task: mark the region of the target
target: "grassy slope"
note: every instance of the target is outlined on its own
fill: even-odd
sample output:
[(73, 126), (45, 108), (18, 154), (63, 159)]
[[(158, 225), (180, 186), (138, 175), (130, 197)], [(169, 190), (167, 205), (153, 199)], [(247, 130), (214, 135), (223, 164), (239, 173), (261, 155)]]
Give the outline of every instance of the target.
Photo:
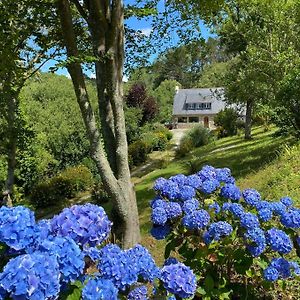
[(284, 137), (274, 137), (275, 129), (265, 132), (259, 127), (254, 129), (253, 134), (253, 139), (249, 141), (245, 141), (242, 136), (238, 136), (221, 139), (209, 145), (197, 149), (183, 159), (174, 160), (169, 163), (166, 168), (156, 169), (144, 176), (132, 178), (136, 185), (136, 189), (140, 216), (141, 228), (143, 236), (143, 243), (149, 247), (158, 261), (160, 261), (160, 255), (164, 242), (157, 242), (148, 235), (150, 225), (150, 215), (149, 202), (154, 195), (152, 188), (154, 180), (160, 177), (168, 177), (180, 173), (189, 174), (194, 171), (200, 169), (203, 165), (208, 164), (218, 167), (229, 167), (232, 171), (233, 175), (237, 180), (237, 184), (242, 188), (250, 187), (255, 188), (267, 199), (275, 199), (287, 195), (300, 200), (300, 145), (296, 145), (292, 147), (288, 146), (296, 143), (292, 138)]

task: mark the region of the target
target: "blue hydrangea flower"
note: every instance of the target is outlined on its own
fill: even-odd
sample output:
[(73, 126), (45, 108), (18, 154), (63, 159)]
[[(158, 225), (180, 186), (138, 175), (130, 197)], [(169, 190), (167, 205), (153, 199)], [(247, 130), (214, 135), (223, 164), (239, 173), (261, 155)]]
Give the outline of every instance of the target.
[(152, 210), (151, 219), (153, 223), (153, 224), (158, 225), (165, 225), (168, 219), (168, 217), (167, 213), (165, 209), (161, 207), (157, 207)]
[(186, 181), (187, 177), (186, 176), (182, 174), (177, 174), (179, 175), (172, 176), (168, 179), (172, 181), (173, 181), (179, 185), (180, 186), (184, 185)]
[(46, 255), (39, 253), (29, 254), (21, 255), (10, 260), (4, 268), (2, 273), (0, 275), (0, 287), (13, 299), (56, 299), (60, 291), (58, 263), (56, 257), (46, 254)]
[(180, 263), (179, 262), (176, 258), (172, 257), (170, 257), (166, 259), (164, 263), (164, 266), (174, 264)]
[(135, 266), (131, 265), (131, 261), (127, 254), (123, 251), (116, 245), (112, 244), (108, 244), (108, 245), (102, 248), (100, 252), (100, 258), (98, 266), (102, 278), (107, 279), (112, 281), (115, 286), (119, 289), (123, 291), (128, 287), (137, 282), (138, 277), (137, 276), (137, 270)]
[(209, 227), (208, 231), (204, 234), (204, 240), (206, 244), (208, 244), (212, 242), (213, 240), (218, 241), (223, 237), (229, 236), (232, 232), (233, 230), (232, 226), (228, 223), (224, 221), (220, 221), (218, 222), (212, 223)]
[(201, 186), (202, 182), (199, 176), (195, 174), (191, 175), (190, 175), (186, 177), (186, 179), (185, 184), (192, 187), (196, 189), (199, 189)]
[(215, 203), (210, 204), (208, 208), (210, 210), (214, 210), (215, 214), (219, 214), (221, 210), (221, 209), (218, 203), (217, 202), (213, 202)]
[(233, 176), (229, 176), (224, 182), (228, 184), (235, 184), (236, 181), (234, 177)]
[(228, 168), (217, 168), (216, 170), (215, 168), (216, 175), (216, 179), (220, 182), (226, 182), (231, 176), (231, 170)]
[(204, 181), (209, 180), (216, 179), (217, 175), (216, 173), (216, 169), (214, 167), (206, 165), (206, 166), (203, 167), (197, 174), (203, 182)]
[(0, 242), (4, 243), (8, 246), (15, 250), (21, 250), (26, 248), (31, 245), (34, 241), (36, 237), (36, 232), (35, 228), (36, 224), (33, 212), (27, 208), (22, 206), (10, 207), (2, 206), (0, 209)]
[(169, 203), (160, 197), (158, 196), (154, 198), (150, 203), (150, 207), (153, 209), (157, 207), (160, 207), (166, 209), (168, 204)]
[(265, 200), (258, 202), (255, 206), (257, 210), (266, 209), (272, 210), (272, 203), (269, 202)]
[(210, 194), (217, 190), (218, 189), (220, 185), (219, 181), (215, 179), (210, 179), (212, 180), (207, 180), (203, 181), (203, 182), (200, 188), (201, 191), (206, 194)]
[(177, 183), (171, 180), (166, 180), (160, 191), (161, 195), (168, 198), (169, 200), (173, 201), (178, 199), (180, 191), (180, 189)]
[(182, 223), (186, 228), (191, 229), (201, 229), (205, 228), (208, 224), (210, 220), (210, 217), (207, 211), (201, 209), (193, 212), (184, 216), (182, 220)]
[(75, 205), (70, 208), (66, 208), (58, 215), (54, 217), (51, 221), (51, 225), (53, 234), (61, 236), (66, 236), (70, 237), (77, 243), (81, 245), (87, 244), (93, 247), (100, 244), (107, 239), (110, 233), (112, 223), (109, 220), (103, 208), (99, 206), (91, 204), (87, 204), (83, 205)]
[(179, 203), (173, 202), (169, 202), (166, 210), (168, 219), (171, 220), (175, 218), (177, 218), (182, 215), (182, 209)]
[(276, 228), (270, 228), (266, 233), (266, 239), (272, 250), (279, 252), (281, 254), (286, 254), (290, 252), (292, 250), (293, 246), (292, 242), (288, 235), (283, 231)]
[(106, 300), (108, 299), (113, 300), (117, 300), (118, 293), (118, 289), (113, 285), (112, 281), (100, 278), (95, 278), (97, 279), (90, 279), (83, 289), (82, 292), (82, 300)]
[(280, 200), (281, 204), (282, 203), (287, 207), (291, 207), (293, 204), (293, 200), (289, 197), (285, 196), (287, 197), (282, 197)]
[(183, 203), (182, 208), (183, 212), (187, 214), (191, 213), (199, 208), (200, 204), (198, 200), (196, 199), (190, 199), (192, 200), (188, 200)]
[(247, 231), (244, 235), (245, 241), (246, 239), (247, 247), (248, 251), (250, 252), (252, 256), (256, 257), (263, 253), (266, 247), (266, 240), (264, 232), (261, 228), (256, 227), (256, 228), (251, 229), (247, 230)]
[(298, 276), (300, 275), (300, 267), (298, 263), (294, 261), (290, 261), (290, 263), (289, 261), (290, 269), (292, 269), (294, 274)]
[(165, 226), (153, 226), (150, 233), (155, 239), (160, 240), (164, 239), (169, 235), (171, 231), (171, 227), (167, 224), (163, 225)]
[(141, 286), (132, 290), (128, 295), (128, 300), (146, 300), (148, 299), (147, 294), (147, 287), (145, 286)]
[(272, 260), (269, 266), (274, 268), (279, 272), (280, 278), (281, 276), (284, 280), (285, 279), (291, 276), (290, 263), (286, 259), (279, 257), (281, 258), (276, 258), (272, 259)]
[(258, 210), (258, 216), (261, 221), (265, 222), (269, 221), (272, 217), (272, 210), (271, 210), (267, 208), (263, 208)]
[(245, 228), (246, 229), (252, 229), (260, 226), (259, 220), (258, 220), (257, 216), (251, 213), (244, 213), (240, 218), (240, 222), (241, 226)]
[(266, 268), (263, 273), (264, 279), (268, 281), (273, 282), (278, 280), (280, 275), (277, 269), (273, 267), (271, 267), (270, 266)]
[(277, 215), (282, 216), (286, 211), (286, 206), (281, 202), (272, 202), (271, 204), (270, 202), (271, 210)]
[(244, 209), (242, 205), (238, 203), (234, 203), (230, 204), (230, 205), (228, 209), (235, 217), (240, 218), (245, 214)]
[(91, 260), (95, 262), (99, 260), (100, 258), (100, 249), (99, 249), (96, 247), (90, 247), (86, 246), (83, 248), (83, 252), (84, 256), (86, 256), (90, 258)]
[(66, 283), (74, 281), (83, 273), (84, 265), (84, 255), (78, 245), (71, 238), (67, 237), (54, 237), (50, 236), (45, 240), (41, 240), (38, 245), (34, 245), (36, 246), (31, 249), (27, 249), (28, 252), (37, 251), (46, 255), (50, 255), (57, 258), (59, 266), (59, 270), (62, 275), (61, 280)]
[(288, 228), (300, 228), (300, 210), (296, 209), (291, 209), (293, 210), (283, 212), (281, 215), (281, 219), (280, 220), (283, 225)]
[(223, 203), (222, 207), (222, 211), (226, 212), (227, 210), (228, 212), (231, 206), (233, 204), (229, 202), (224, 202), (226, 203)]
[(191, 199), (195, 197), (196, 193), (195, 187), (194, 189), (193, 187), (187, 185), (181, 186), (180, 187), (177, 198), (183, 201), (186, 201)]
[(245, 189), (242, 194), (243, 194), (243, 197), (246, 203), (251, 206), (255, 206), (261, 201), (261, 197), (259, 193), (259, 192), (254, 189)]
[(188, 298), (193, 296), (196, 290), (197, 285), (196, 284), (196, 278), (191, 269), (183, 264), (179, 263), (177, 264), (173, 264), (165, 266), (161, 269), (161, 280), (166, 290), (182, 298)]
[(153, 189), (157, 192), (162, 192), (163, 189), (168, 180), (164, 178), (161, 177), (159, 178), (155, 181)]
[(238, 201), (241, 197), (241, 192), (239, 188), (236, 185), (232, 184), (225, 184), (221, 189), (220, 195), (225, 198), (228, 199), (235, 201)]
[(130, 262), (131, 266), (135, 268), (137, 276), (142, 278), (147, 281), (153, 282), (154, 279), (159, 277), (159, 269), (156, 265), (151, 255), (148, 250), (144, 247), (138, 244), (134, 247), (126, 251), (125, 252)]

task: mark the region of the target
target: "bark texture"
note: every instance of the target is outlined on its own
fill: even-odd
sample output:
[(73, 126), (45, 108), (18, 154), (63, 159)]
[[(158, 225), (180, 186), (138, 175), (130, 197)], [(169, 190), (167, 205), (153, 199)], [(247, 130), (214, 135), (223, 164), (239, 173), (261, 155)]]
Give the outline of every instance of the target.
[[(81, 64), (75, 60), (68, 64), (68, 70), (71, 76), (77, 99), (89, 138), (92, 156), (94, 160), (105, 187), (112, 200), (115, 214), (116, 215), (114, 229), (124, 248), (128, 248), (139, 242), (140, 238), (138, 212), (134, 188), (131, 182), (128, 161), (128, 154), (123, 106), (122, 87), (124, 47), (123, 5), (122, 1), (91, 0), (83, 1), (83, 6), (79, 1), (73, 0), (76, 7), (81, 15), (87, 22), (93, 44), (93, 49), (96, 59), (95, 64), (99, 109), (101, 124), (101, 133), (97, 126), (95, 115), (90, 103)], [(57, 0), (58, 13), (60, 17), (63, 38), (67, 51), (68, 57), (75, 58), (79, 56), (69, 0)]]
[(245, 139), (248, 140), (252, 138), (251, 132), (252, 126), (252, 117), (253, 105), (253, 101), (248, 100), (246, 104), (246, 112), (245, 129)]

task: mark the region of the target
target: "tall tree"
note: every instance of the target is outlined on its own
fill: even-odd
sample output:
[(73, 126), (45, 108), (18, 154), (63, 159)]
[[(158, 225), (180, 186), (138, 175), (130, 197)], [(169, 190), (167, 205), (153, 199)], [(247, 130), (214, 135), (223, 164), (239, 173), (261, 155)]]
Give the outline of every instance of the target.
[(72, 13), (71, 1), (67, 0), (57, 0), (57, 11), (60, 18), (63, 39), (67, 50), (68, 62), (67, 67), (71, 76), (77, 99), (89, 138), (91, 149), (91, 154), (96, 164), (106, 189), (112, 200), (115, 214), (114, 223), (116, 233), (125, 248), (137, 243), (140, 239), (138, 212), (134, 188), (131, 182), (128, 161), (128, 155), (123, 106), (123, 92), (122, 88), (124, 53), (124, 8), (122, 0), (107, 1), (89, 0), (81, 2), (76, 0), (72, 1), (86, 26), (89, 33), (93, 51), (98, 95), (99, 114), (101, 125), (100, 130), (96, 122), (95, 113), (91, 105), (86, 87), (85, 79), (80, 61), (80, 55), (77, 38), (75, 34), (74, 25), (75, 17)]
[(52, 55), (47, 52), (52, 40), (52, 34), (53, 28), (47, 24), (47, 21), (51, 22), (51, 5), (47, 2), (43, 3), (43, 7), (35, 1), (29, 0), (21, 0), (17, 2), (13, 2), (8, 0), (3, 0), (0, 3), (1, 16), (0, 14), (0, 38), (1, 42), (0, 49), (0, 59), (1, 63), (0, 74), (0, 86), (1, 106), (2, 112), (6, 120), (6, 135), (7, 141), (6, 145), (7, 157), (7, 178), (4, 194), (4, 204), (12, 205), (12, 201), (11, 197), (14, 183), (14, 175), (16, 163), (16, 156), (18, 136), (20, 129), (19, 114), (19, 97), (20, 91), (27, 79), (33, 75), (46, 61)]

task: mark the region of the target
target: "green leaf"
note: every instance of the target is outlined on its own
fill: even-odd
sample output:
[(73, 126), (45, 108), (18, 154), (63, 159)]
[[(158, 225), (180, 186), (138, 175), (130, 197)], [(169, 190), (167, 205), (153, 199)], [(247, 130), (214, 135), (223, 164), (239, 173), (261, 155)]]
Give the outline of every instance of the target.
[(175, 249), (176, 242), (177, 241), (173, 239), (173, 240), (168, 243), (165, 248), (164, 258), (166, 259), (167, 258), (170, 256), (171, 251)]
[(207, 294), (206, 290), (202, 287), (198, 287), (196, 291), (196, 293), (202, 295), (203, 296)]
[(81, 298), (82, 291), (83, 285), (80, 281), (75, 281), (74, 283), (70, 285), (67, 291), (60, 296), (60, 299), (63, 300), (80, 300)]
[(204, 283), (206, 291), (211, 291), (214, 287), (214, 281), (211, 275), (207, 275), (204, 281)]

